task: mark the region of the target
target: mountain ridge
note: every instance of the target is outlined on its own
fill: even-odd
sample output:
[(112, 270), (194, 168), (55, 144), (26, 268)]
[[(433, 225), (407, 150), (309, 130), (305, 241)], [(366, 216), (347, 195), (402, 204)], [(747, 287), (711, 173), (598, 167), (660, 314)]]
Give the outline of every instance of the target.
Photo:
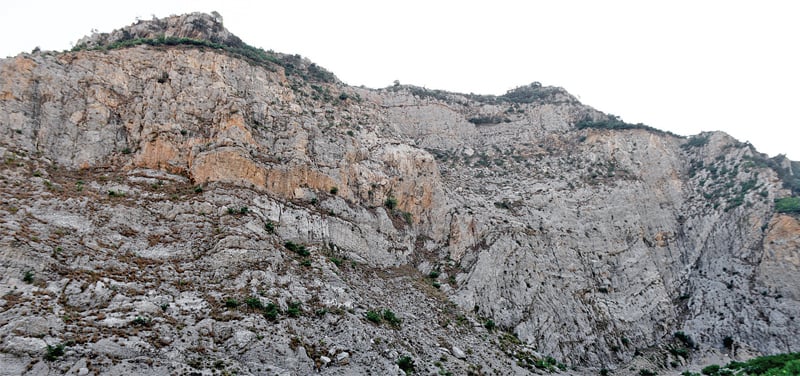
[[(770, 159), (719, 131), (686, 138), (626, 122), (583, 105), (562, 89), (529, 84), (499, 96), (464, 95), (401, 85), (380, 89), (349, 87), (304, 58), (251, 48), (223, 28), (219, 16), (192, 14), (136, 23), (124, 29), (83, 39), (73, 52), (25, 54), (0, 62), (0, 138), (7, 179), (3, 181), (3, 304), (4, 362), (36, 374), (70, 371), (140, 373), (233, 371), (256, 374), (317, 372), (329, 374), (402, 372), (415, 363), (419, 372), (527, 374), (549, 369), (584, 375), (606, 367), (623, 374), (633, 365), (676, 372), (708, 356), (789, 352), (796, 347), (798, 218), (775, 211), (774, 200), (793, 196), (795, 177), (791, 160)], [(54, 345), (66, 343), (67, 353), (45, 359)]]

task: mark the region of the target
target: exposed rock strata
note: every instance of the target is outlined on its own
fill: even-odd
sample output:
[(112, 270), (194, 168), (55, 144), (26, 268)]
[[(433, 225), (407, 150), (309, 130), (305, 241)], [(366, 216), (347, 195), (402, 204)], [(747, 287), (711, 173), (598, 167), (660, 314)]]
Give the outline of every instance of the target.
[[(216, 369), (256, 374), (400, 372), (395, 361), (407, 353), (425, 371), (527, 373), (548, 355), (580, 372), (596, 367), (617, 368), (645, 352), (660, 368), (693, 360), (669, 355), (677, 331), (685, 332), (696, 344), (695, 354), (730, 351), (722, 345), (732, 340), (742, 353), (776, 353), (799, 349), (800, 224), (796, 217), (774, 213), (773, 199), (788, 195), (774, 169), (752, 162), (764, 156), (722, 133), (707, 133), (701, 142), (646, 129), (580, 129), (579, 121), (609, 119), (560, 89), (531, 86), (539, 99), (515, 102), (400, 87), (375, 90), (349, 87), (334, 80), (313, 81), (282, 64), (262, 65), (232, 53), (207, 47), (140, 45), (121, 49), (25, 54), (0, 62), (0, 151), (3, 156), (2, 253), (2, 362), (11, 373), (83, 372), (148, 373)], [(243, 46), (213, 16), (195, 14), (148, 22), (82, 40), (82, 47), (100, 47), (132, 38), (180, 37)], [(276, 322), (240, 302), (249, 297), (277, 304), (282, 315)], [(367, 312), (389, 308), (404, 320), (400, 328), (365, 320)], [(58, 361), (42, 361), (48, 345), (70, 344)], [(311, 255), (301, 257), (284, 248), (285, 241), (307, 245)], [(286, 314), (297, 301), (303, 307), (298, 315)], [(486, 331), (487, 319), (497, 325), (497, 331)], [(236, 297), (241, 306), (225, 305)]]

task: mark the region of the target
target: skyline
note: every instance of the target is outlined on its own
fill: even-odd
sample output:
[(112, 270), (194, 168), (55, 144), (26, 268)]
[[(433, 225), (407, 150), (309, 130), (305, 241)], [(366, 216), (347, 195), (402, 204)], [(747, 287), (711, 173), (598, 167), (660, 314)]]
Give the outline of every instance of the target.
[(517, 4), (511, 1), (486, 3), (445, 1), (429, 4), (419, 1), (377, 4), (361, 1), (324, 2), (301, 1), (288, 4), (273, 2), (145, 1), (122, 3), (112, 9), (97, 1), (11, 3), (0, 18), (0, 32), (7, 36), (0, 57), (11, 56), (38, 46), (46, 50), (63, 51), (93, 30), (106, 33), (144, 19), (198, 11), (221, 13), (226, 27), (248, 44), (268, 50), (301, 55), (328, 69), (348, 85), (378, 88), (389, 86), (394, 82), (456, 92), (500, 95), (511, 89), (537, 81), (545, 85), (563, 87), (583, 103), (632, 123), (640, 123), (686, 136), (719, 129), (771, 156), (782, 154), (800, 161), (800, 150), (796, 146), (798, 121), (793, 111), (800, 99), (796, 88), (800, 86), (800, 58), (794, 48), (800, 27), (794, 20), (800, 6), (787, 1), (767, 1), (758, 3), (709, 1), (698, 4), (682, 1), (665, 3), (566, 1), (555, 4), (540, 2)]

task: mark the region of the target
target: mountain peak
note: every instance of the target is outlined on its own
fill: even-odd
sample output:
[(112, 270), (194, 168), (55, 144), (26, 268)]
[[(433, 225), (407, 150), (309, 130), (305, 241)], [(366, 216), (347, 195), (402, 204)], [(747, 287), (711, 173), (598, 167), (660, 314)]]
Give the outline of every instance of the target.
[(190, 14), (175, 15), (164, 18), (148, 20), (138, 20), (129, 26), (106, 33), (95, 33), (79, 40), (76, 44), (77, 49), (93, 49), (111, 46), (115, 43), (121, 43), (129, 40), (142, 39), (173, 38), (184, 38), (198, 40), (204, 40), (232, 47), (240, 47), (244, 45), (243, 41), (223, 27), (222, 16), (215, 12), (211, 14), (195, 12)]
[(274, 71), (276, 66), (282, 67), (285, 73), (301, 79), (319, 83), (335, 83), (339, 80), (330, 72), (297, 54), (285, 54), (250, 46), (226, 29), (222, 23), (222, 16), (216, 12), (209, 14), (197, 12), (147, 21), (140, 20), (129, 26), (106, 33), (98, 33), (81, 38), (72, 51), (91, 50), (112, 50), (144, 44), (156, 46), (173, 46), (177, 45), (205, 47), (220, 50)]

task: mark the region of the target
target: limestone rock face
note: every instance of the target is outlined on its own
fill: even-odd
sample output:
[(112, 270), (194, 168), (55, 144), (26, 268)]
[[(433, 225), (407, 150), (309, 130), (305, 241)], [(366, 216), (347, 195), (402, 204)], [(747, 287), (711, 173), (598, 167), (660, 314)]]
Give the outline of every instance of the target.
[[(455, 94), (403, 86), (375, 90), (345, 86), (305, 59), (253, 50), (223, 27), (219, 16), (193, 14), (143, 22), (109, 33), (84, 38), (75, 52), (23, 54), (0, 62), (1, 238), (0, 359), (12, 368), (39, 373), (107, 373), (124, 374), (234, 371), (240, 374), (401, 374), (399, 360), (410, 356), (418, 372), (525, 374), (539, 368), (593, 374), (601, 367), (620, 370), (646, 357), (656, 368), (690, 363), (709, 353), (750, 354), (796, 351), (800, 344), (800, 276), (800, 224), (796, 216), (775, 213), (773, 199), (790, 196), (793, 162), (771, 160), (723, 133), (707, 133), (687, 138), (628, 124), (584, 105), (562, 89), (530, 84), (499, 97)], [(184, 37), (196, 42), (179, 44), (129, 42)], [(669, 354), (680, 346), (690, 350), (687, 356)]]
[(798, 271), (800, 264), (798, 249), (800, 249), (800, 223), (797, 218), (785, 215), (781, 215), (773, 218), (764, 237), (763, 244), (764, 250), (758, 265), (758, 271), (756, 275), (760, 286), (764, 288), (767, 293), (776, 296), (783, 296), (796, 300), (800, 299), (800, 283)]
[(107, 46), (128, 40), (142, 38), (150, 39), (165, 38), (185, 38), (208, 41), (221, 44), (239, 46), (243, 44), (241, 40), (223, 27), (222, 17), (217, 13), (210, 15), (202, 13), (193, 13), (148, 21), (137, 20), (137, 22), (127, 27), (109, 33), (95, 34), (80, 39), (75, 45), (88, 48)]

